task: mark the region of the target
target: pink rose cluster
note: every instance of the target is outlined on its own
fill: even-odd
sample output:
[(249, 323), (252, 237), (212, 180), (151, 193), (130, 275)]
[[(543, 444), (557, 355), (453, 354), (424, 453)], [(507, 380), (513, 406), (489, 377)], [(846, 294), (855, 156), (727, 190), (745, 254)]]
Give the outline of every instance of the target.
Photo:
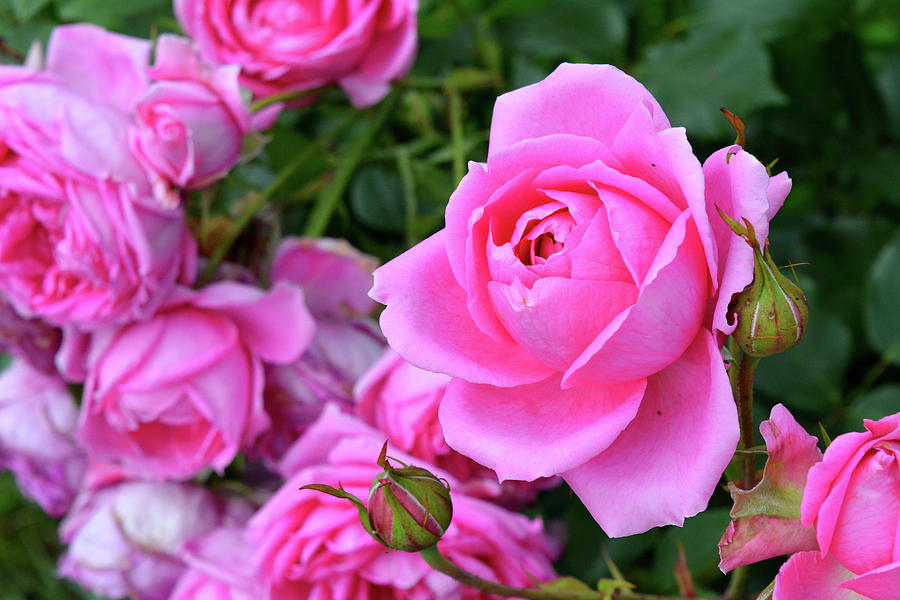
[(448, 446), (497, 472), (502, 479), (530, 481), (561, 474), (608, 534), (621, 537), (664, 524), (677, 524), (704, 509), (737, 445), (739, 424), (719, 345), (734, 326), (726, 306), (753, 279), (753, 254), (716, 213), (716, 206), (734, 218), (747, 218), (761, 239), (792, 185), (785, 173), (770, 177), (764, 165), (737, 145), (720, 149), (700, 165), (682, 128), (673, 128), (657, 102), (641, 84), (612, 66), (563, 64), (542, 82), (499, 96), (493, 112), (487, 163), (473, 163), (448, 202), (445, 228), (376, 271), (372, 297), (387, 305), (380, 322), (390, 345), (413, 365), (451, 377), (440, 401), (439, 418)]

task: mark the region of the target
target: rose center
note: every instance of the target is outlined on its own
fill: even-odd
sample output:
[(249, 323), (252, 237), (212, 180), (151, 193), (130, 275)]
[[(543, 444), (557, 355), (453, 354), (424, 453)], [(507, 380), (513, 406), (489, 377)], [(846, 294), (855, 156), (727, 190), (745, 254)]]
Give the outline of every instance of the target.
[(542, 218), (534, 218), (528, 219), (521, 230), (518, 241), (514, 243), (515, 252), (520, 261), (527, 266), (543, 264), (554, 255), (562, 252), (565, 248), (565, 242), (575, 225), (574, 220), (567, 209), (561, 209)]

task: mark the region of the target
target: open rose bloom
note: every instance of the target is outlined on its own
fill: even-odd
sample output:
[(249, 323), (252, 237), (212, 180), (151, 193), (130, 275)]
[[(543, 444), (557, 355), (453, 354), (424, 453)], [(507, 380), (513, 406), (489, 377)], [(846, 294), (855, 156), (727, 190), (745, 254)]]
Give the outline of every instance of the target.
[(783, 174), (770, 179), (763, 165), (736, 145), (719, 151), (701, 167), (681, 128), (672, 128), (658, 103), (638, 82), (611, 66), (564, 64), (542, 82), (502, 95), (495, 104), (487, 163), (473, 163), (446, 207), (446, 228), (376, 271), (372, 297), (388, 305), (380, 321), (390, 345), (414, 365), (453, 376), (441, 403), (440, 418), (448, 445), (496, 471), (501, 478), (528, 480), (561, 474), (609, 535), (630, 535), (658, 525), (677, 524), (704, 508), (739, 439), (736, 410), (715, 334), (731, 330), (726, 313), (727, 301), (753, 278), (750, 248), (728, 230), (713, 208), (750, 220), (762, 240), (768, 233), (768, 221), (786, 197), (791, 181)]
[(876, 421), (864, 421), (866, 431), (841, 435), (828, 447), (822, 461), (810, 468), (801, 506), (801, 522), (804, 527), (814, 526), (818, 550), (795, 554), (780, 570), (774, 590), (774, 600), (803, 600), (810, 598), (825, 600), (850, 600), (860, 598), (875, 600), (895, 600), (900, 598), (900, 546), (897, 542), (900, 526), (900, 413)]
[(242, 83), (260, 97), (282, 92), (311, 90), (331, 83), (339, 84), (357, 108), (375, 104), (389, 92), (390, 82), (405, 75), (414, 61), (417, 44), (416, 25), (417, 0), (261, 0), (253, 3), (236, 0), (174, 0), (175, 12), (182, 27), (191, 36), (206, 59), (217, 64), (236, 64), (242, 67)]

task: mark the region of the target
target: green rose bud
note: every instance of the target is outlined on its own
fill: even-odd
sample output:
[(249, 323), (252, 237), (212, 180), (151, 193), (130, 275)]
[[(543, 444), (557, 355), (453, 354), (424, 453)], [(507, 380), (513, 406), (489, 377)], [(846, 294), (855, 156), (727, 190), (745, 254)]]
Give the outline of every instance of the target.
[(414, 466), (393, 467), (387, 462), (385, 445), (378, 462), (385, 470), (376, 477), (370, 488), (367, 505), (371, 527), (388, 547), (407, 552), (416, 552), (432, 546), (442, 537), (452, 518), (452, 506), (448, 485), (425, 469)]
[(720, 211), (722, 217), (735, 233), (744, 238), (754, 251), (754, 277), (752, 282), (740, 293), (733, 298), (728, 310), (737, 316), (737, 326), (732, 335), (743, 351), (751, 356), (762, 357), (782, 352), (791, 347), (801, 339), (806, 329), (809, 316), (808, 304), (800, 287), (783, 275), (773, 261), (769, 252), (767, 239), (761, 250), (752, 226), (745, 218), (743, 227)]

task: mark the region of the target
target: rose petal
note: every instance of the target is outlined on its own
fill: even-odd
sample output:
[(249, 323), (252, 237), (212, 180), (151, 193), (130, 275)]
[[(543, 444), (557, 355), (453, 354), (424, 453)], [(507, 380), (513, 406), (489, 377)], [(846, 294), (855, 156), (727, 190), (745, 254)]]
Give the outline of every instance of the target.
[(447, 229), (437, 233), (375, 271), (375, 284), (369, 295), (374, 299), (388, 305), (380, 319), (381, 327), (391, 346), (413, 364), (427, 370), (445, 373), (477, 383), (507, 386), (537, 382), (554, 372), (517, 344), (496, 342), (477, 328), (466, 307), (466, 294), (453, 277), (445, 248)]
[(716, 212), (717, 207), (740, 223), (745, 218), (751, 223), (760, 242), (768, 238), (769, 222), (791, 188), (791, 180), (783, 173), (776, 178), (770, 178), (764, 166), (754, 157), (736, 145), (718, 150), (702, 165), (706, 188), (706, 200), (710, 223), (718, 251), (718, 276), (720, 280), (719, 293), (712, 324), (719, 331), (729, 335), (736, 326), (728, 323), (727, 307), (733, 295), (739, 292), (753, 280), (753, 252), (749, 245), (732, 231)]
[(671, 524), (682, 525), (685, 517), (694, 515), (706, 508), (708, 500), (735, 450), (739, 435), (736, 411), (731, 389), (714, 335), (702, 330), (680, 359), (661, 372), (649, 378), (646, 393), (637, 416), (609, 448), (588, 463), (563, 473), (564, 478), (608, 535), (615, 537), (640, 533), (652, 527)]
[(870, 571), (848, 581), (843, 582), (840, 587), (862, 594), (866, 598), (881, 600), (900, 600), (900, 563), (895, 562)]
[(506, 93), (498, 98), (495, 105), (490, 134), (489, 161), (497, 151), (521, 141), (553, 134), (566, 133), (595, 139), (609, 146), (637, 105), (645, 105), (652, 114), (652, 122), (657, 131), (670, 127), (666, 116), (652, 95), (637, 81), (613, 66), (563, 63), (543, 81)]
[(865, 600), (864, 598), (848, 590), (840, 589), (839, 585), (848, 578), (853, 577), (853, 573), (842, 566), (830, 555), (822, 555), (818, 552), (802, 552), (792, 556), (781, 568), (776, 577), (773, 598), (780, 600)]
[(582, 464), (609, 446), (634, 417), (643, 396), (646, 381), (635, 381), (620, 385), (582, 387), (564, 390), (560, 389), (561, 376), (557, 375), (537, 383), (506, 388), (475, 384), (456, 379), (451, 381), (441, 402), (439, 417), (448, 444), (457, 451), (496, 471), (500, 479), (533, 480), (539, 477), (550, 476)]
[(536, 281), (532, 288), (528, 289), (517, 280), (510, 286), (493, 281), (487, 284), (494, 309), (510, 334), (518, 343), (551, 368), (563, 372), (572, 362), (617, 315), (632, 305), (637, 297), (637, 288), (632, 283), (579, 280), (556, 277), (546, 277)]
[(566, 373), (562, 384), (567, 387), (595, 384), (599, 382), (620, 382), (646, 377), (661, 370), (678, 359), (694, 339), (701, 324), (708, 288), (708, 278), (703, 250), (689, 213), (685, 212), (673, 225), (649, 271), (636, 303), (629, 309), (618, 316), (588, 347), (575, 361)]

